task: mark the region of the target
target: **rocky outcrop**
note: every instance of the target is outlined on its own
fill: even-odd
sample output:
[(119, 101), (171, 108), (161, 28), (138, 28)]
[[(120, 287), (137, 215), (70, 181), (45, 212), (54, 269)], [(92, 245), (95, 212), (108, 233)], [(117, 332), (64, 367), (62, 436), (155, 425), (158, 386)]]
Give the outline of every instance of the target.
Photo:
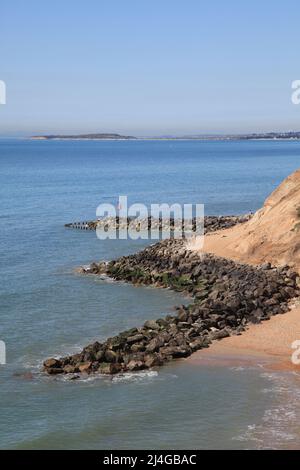
[(298, 275), (287, 266), (276, 268), (267, 263), (257, 268), (208, 254), (203, 255), (187, 250), (184, 240), (167, 240), (148, 247), (139, 253), (108, 262), (93, 263), (87, 271), (96, 274), (105, 274), (117, 280), (123, 280), (136, 284), (159, 286), (186, 293), (193, 297), (193, 302), (188, 306), (177, 306), (176, 314), (153, 320), (149, 320), (142, 326), (125, 331), (101, 343), (97, 342), (89, 345), (78, 354), (57, 359), (48, 359), (44, 364), (44, 370), (50, 374), (93, 372), (105, 374), (140, 370), (162, 365), (170, 360), (186, 357), (199, 349), (208, 347), (211, 342), (235, 334), (241, 334), (249, 323), (258, 323), (288, 310), (288, 303), (291, 299), (300, 295)]

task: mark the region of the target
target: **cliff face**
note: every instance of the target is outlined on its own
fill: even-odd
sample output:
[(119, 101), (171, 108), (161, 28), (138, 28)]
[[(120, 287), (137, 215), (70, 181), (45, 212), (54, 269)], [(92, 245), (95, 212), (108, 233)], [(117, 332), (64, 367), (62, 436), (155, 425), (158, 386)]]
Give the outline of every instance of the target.
[(300, 271), (300, 169), (285, 179), (282, 183), (266, 200), (264, 206), (257, 212), (252, 219), (242, 225), (214, 234), (205, 236), (204, 251), (213, 253), (245, 262), (256, 264), (268, 262), (278, 265), (288, 264), (295, 267)]

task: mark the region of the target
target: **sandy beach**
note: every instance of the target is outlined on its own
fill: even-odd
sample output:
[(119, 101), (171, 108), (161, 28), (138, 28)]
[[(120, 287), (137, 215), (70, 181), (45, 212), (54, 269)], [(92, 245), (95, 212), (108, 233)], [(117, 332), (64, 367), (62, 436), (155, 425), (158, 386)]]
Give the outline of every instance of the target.
[[(240, 262), (255, 265), (268, 262), (275, 266), (288, 264), (300, 273), (299, 236), (300, 178), (300, 171), (298, 170), (287, 178), (267, 199), (263, 207), (246, 223), (229, 229), (206, 235), (204, 243), (204, 251)], [(256, 363), (261, 360), (270, 367), (278, 369), (300, 371), (300, 366), (292, 363), (291, 357), (294, 351), (291, 346), (293, 342), (300, 339), (300, 301), (296, 300), (291, 306), (291, 310), (283, 315), (274, 316), (269, 320), (257, 325), (249, 325), (246, 332), (238, 336), (231, 336), (213, 344), (209, 349), (198, 351), (187, 360), (195, 364), (211, 361), (222, 363), (230, 361), (236, 363), (247, 362)]]
[(294, 341), (300, 339), (300, 308), (299, 305), (286, 314), (272, 317), (270, 320), (258, 325), (250, 325), (246, 332), (238, 336), (232, 336), (215, 342), (207, 349), (203, 349), (198, 351), (186, 360), (192, 364), (214, 363), (224, 364), (233, 363), (237, 365), (246, 363), (253, 364), (262, 363), (269, 368), (280, 370), (292, 370), (300, 372), (300, 365), (293, 365), (291, 358), (294, 351), (291, 346)]

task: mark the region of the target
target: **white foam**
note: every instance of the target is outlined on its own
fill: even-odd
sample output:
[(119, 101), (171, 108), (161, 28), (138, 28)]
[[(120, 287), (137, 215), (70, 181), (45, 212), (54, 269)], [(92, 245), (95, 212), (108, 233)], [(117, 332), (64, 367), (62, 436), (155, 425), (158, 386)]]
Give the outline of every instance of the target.
[(300, 394), (299, 383), (294, 374), (290, 373), (283, 374), (271, 372), (264, 372), (260, 376), (270, 382), (270, 386), (261, 390), (261, 393), (270, 395), (270, 408), (266, 409), (260, 422), (248, 425), (246, 431), (233, 439), (239, 441), (251, 443), (258, 449), (297, 449), (300, 445), (300, 434), (299, 430), (300, 410), (299, 404)]
[(126, 382), (140, 382), (146, 379), (153, 378), (158, 376), (158, 372), (156, 371), (143, 371), (139, 372), (134, 372), (130, 373), (128, 372), (123, 374), (119, 374), (112, 377), (112, 381), (113, 383)]

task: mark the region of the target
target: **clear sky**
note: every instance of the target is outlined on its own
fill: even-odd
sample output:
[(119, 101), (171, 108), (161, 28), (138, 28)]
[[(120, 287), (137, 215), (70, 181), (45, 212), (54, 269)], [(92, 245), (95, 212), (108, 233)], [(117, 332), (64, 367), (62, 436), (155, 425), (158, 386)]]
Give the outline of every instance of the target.
[(7, 105), (0, 105), (0, 135), (18, 135), (57, 132), (117, 132), (138, 135), (218, 133), (279, 130), (300, 130), (300, 106), (291, 104), (291, 82), (300, 78), (299, 42), (300, 36), (300, 2), (291, 0), (254, 0), (250, 1), (220, 0), (84, 0), (53, 0), (46, 2), (39, 0), (2, 0), (0, 10), (0, 79), (7, 83)]

